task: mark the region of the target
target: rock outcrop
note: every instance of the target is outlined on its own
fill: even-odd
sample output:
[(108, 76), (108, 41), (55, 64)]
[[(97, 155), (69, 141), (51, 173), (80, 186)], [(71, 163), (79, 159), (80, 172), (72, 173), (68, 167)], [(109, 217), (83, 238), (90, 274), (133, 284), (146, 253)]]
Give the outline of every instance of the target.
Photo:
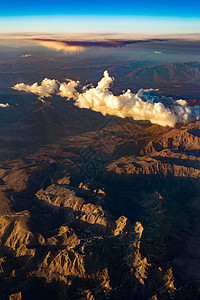
[(138, 124), (128, 122), (123, 129), (118, 123), (102, 130), (64, 139), (57, 145), (48, 146), (24, 157), (0, 163), (0, 277), (1, 299), (33, 300), (38, 299), (88, 299), (92, 300), (111, 299), (184, 299), (200, 299), (199, 286), (200, 278), (199, 267), (200, 255), (198, 250), (200, 246), (199, 199), (200, 158), (199, 153), (200, 121), (171, 129), (145, 123)]

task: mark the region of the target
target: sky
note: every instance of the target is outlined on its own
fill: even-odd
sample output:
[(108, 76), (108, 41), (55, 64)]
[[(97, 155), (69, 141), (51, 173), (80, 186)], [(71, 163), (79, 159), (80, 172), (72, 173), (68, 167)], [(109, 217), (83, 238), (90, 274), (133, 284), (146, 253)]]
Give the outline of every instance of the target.
[(79, 0), (73, 1), (61, 0), (57, 2), (50, 0), (41, 1), (37, 0), (33, 1), (13, 0), (1, 2), (0, 17), (0, 32), (84, 32), (131, 32), (190, 33), (200, 33), (200, 1), (194, 0), (190, 1), (182, 0), (171, 0), (165, 1), (157, 0), (153, 1), (145, 0), (140, 1), (130, 0), (118, 1), (120, 0), (105, 0), (97, 1)]

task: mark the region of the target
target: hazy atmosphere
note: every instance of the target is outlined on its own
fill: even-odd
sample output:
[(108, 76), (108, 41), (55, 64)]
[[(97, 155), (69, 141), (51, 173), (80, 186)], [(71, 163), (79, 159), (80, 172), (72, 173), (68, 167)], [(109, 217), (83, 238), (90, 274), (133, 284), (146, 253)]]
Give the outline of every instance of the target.
[(37, 0), (28, 2), (20, 1), (1, 2), (0, 19), (0, 300), (141, 300), (200, 299), (200, 86), (200, 1), (125, 1), (95, 1), (58, 2)]

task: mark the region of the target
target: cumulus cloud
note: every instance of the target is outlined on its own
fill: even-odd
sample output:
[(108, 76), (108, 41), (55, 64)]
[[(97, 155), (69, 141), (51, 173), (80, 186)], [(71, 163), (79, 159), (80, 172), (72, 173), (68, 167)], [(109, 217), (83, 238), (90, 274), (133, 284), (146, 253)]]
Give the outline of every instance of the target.
[(0, 107), (3, 108), (9, 107), (10, 105), (8, 103), (4, 104), (5, 103), (0, 103)]
[(78, 93), (75, 98), (75, 105), (81, 108), (86, 108), (106, 114), (115, 115), (123, 118), (127, 117), (131, 117), (136, 120), (148, 120), (152, 123), (172, 127), (177, 123), (183, 123), (194, 120), (200, 119), (200, 106), (189, 107), (185, 100), (179, 100), (175, 101), (172, 97), (159, 96), (158, 90), (152, 89), (140, 89), (137, 93), (133, 93), (129, 90), (120, 95), (116, 96), (109, 90), (110, 85), (112, 84), (114, 79), (110, 77), (107, 71), (105, 71), (104, 76), (97, 85), (97, 87), (90, 88), (82, 93)]
[(69, 81), (67, 84), (66, 82), (60, 83), (60, 85), (58, 95), (60, 95), (62, 97), (70, 98), (74, 98), (76, 93), (76, 89), (74, 89), (78, 86), (79, 82), (77, 81), (78, 82), (69, 79)]
[(61, 83), (58, 80), (45, 78), (41, 83), (41, 85), (40, 86), (37, 82), (31, 85), (28, 85), (23, 83), (17, 84), (11, 88), (20, 91), (24, 91), (29, 93), (33, 93), (39, 96), (38, 99), (43, 100), (44, 97), (52, 97), (53, 94), (56, 94), (62, 97), (70, 98), (74, 98), (76, 93), (76, 91), (75, 87), (77, 87), (77, 86), (79, 82), (78, 82), (68, 79), (68, 83), (65, 82)]
[(39, 96), (39, 99), (41, 99), (45, 97), (49, 97), (56, 92), (58, 92), (59, 86), (57, 80), (45, 78), (42, 82), (41, 85), (38, 85), (38, 83), (35, 83), (31, 85), (28, 85), (23, 83), (17, 84), (13, 87), (12, 88), (19, 91), (24, 91), (29, 93), (33, 93)]
[(176, 101), (171, 97), (160, 96), (157, 89), (141, 89), (136, 93), (132, 93), (130, 89), (120, 95), (114, 95), (109, 89), (113, 83), (114, 78), (110, 77), (107, 70), (105, 71), (102, 79), (98, 83), (96, 87), (87, 86), (83, 86), (81, 92), (77, 92), (76, 88), (80, 82), (70, 81), (67, 83), (60, 83), (56, 80), (44, 79), (40, 87), (37, 83), (30, 86), (23, 84), (17, 84), (13, 89), (23, 90), (37, 94), (44, 97), (48, 97), (55, 93), (62, 97), (75, 99), (74, 105), (83, 108), (91, 109), (95, 111), (100, 112), (104, 115), (108, 114), (117, 116), (122, 118), (131, 117), (136, 120), (148, 120), (152, 123), (172, 127), (177, 123), (185, 123), (191, 121), (200, 119), (200, 106), (189, 107), (186, 101), (181, 99)]

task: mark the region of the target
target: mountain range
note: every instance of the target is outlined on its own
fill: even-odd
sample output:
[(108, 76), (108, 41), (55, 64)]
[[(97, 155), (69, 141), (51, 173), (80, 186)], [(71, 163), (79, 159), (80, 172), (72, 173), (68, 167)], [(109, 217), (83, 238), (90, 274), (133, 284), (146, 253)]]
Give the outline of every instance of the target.
[[(63, 109), (58, 109), (62, 102), (56, 101), (33, 104), (34, 111), (29, 111), (21, 126), (16, 126), (18, 112), (11, 127), (16, 127), (16, 133), (26, 138), (24, 144), (20, 141), (15, 141), (19, 147), (8, 156), (8, 142), (6, 145), (6, 131), (1, 138), (4, 142), (0, 167), (1, 220), (0, 235), (0, 277), (1, 299), (123, 299), (199, 299), (199, 283), (200, 277), (199, 266), (200, 256), (198, 251), (200, 242), (199, 235), (200, 225), (199, 221), (200, 135), (200, 120), (183, 125), (179, 124), (173, 128), (154, 125), (147, 121), (137, 121), (109, 116), (104, 117), (100, 114), (92, 111), (76, 108), (69, 101), (65, 120)], [(8, 112), (3, 114), (1, 121), (5, 123)], [(9, 130), (9, 139), (16, 139), (17, 135), (12, 135)], [(55, 126), (55, 117), (58, 121)]]

